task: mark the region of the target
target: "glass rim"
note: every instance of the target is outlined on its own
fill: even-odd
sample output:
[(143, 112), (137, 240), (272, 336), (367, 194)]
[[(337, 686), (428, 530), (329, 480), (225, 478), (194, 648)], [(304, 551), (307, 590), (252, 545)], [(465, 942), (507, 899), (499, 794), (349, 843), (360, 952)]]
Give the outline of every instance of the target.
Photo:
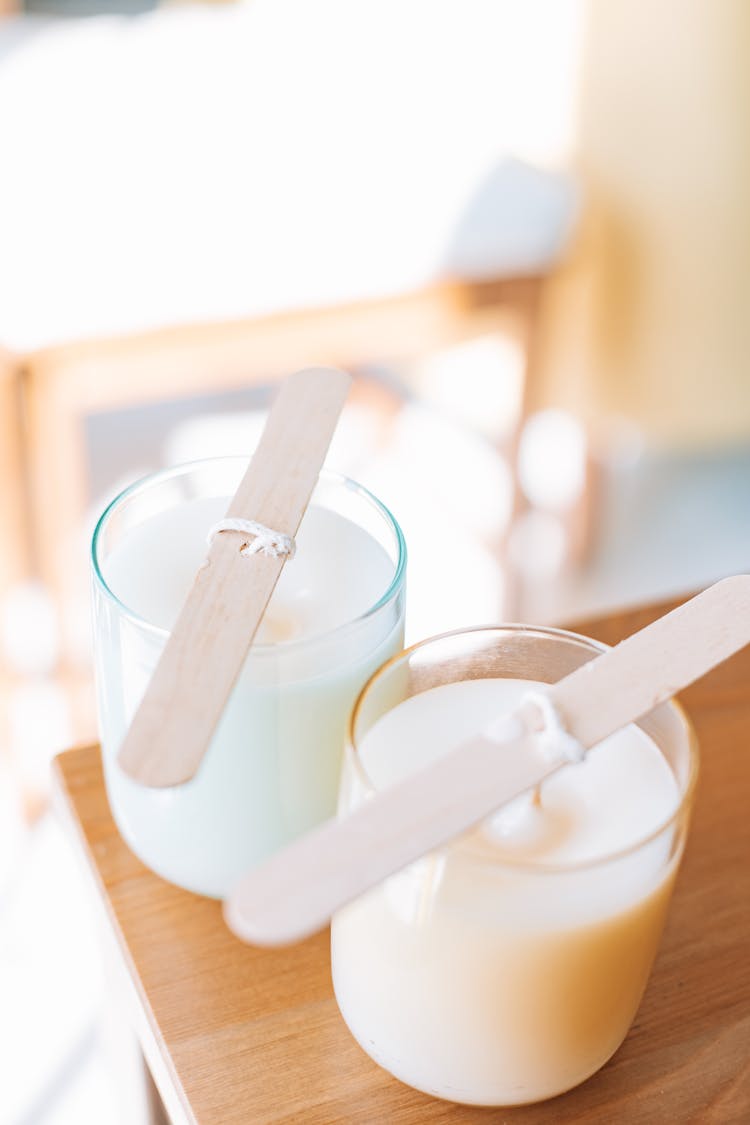
[[(306, 637), (273, 643), (253, 643), (251, 651), (253, 656), (277, 655), (282, 651), (286, 654), (336, 636), (354, 628), (373, 616), (395, 598), (403, 587), (407, 560), (406, 542), (400, 525), (386, 505), (364, 486), (343, 474), (323, 468), (319, 475), (319, 481), (340, 486), (357, 494), (372, 506), (393, 532), (398, 552), (393, 575), (386, 589), (377, 601), (361, 614), (327, 631), (316, 633)], [(120, 614), (143, 631), (166, 640), (171, 631), (149, 621), (124, 603), (112, 590), (103, 575), (99, 559), (99, 545), (107, 523), (121, 505), (154, 485), (204, 467), (234, 462), (248, 464), (252, 455), (232, 454), (195, 459), (152, 472), (140, 477), (116, 494), (108, 503), (97, 520), (91, 539), (90, 558), (94, 581), (105, 598), (116, 607)]]
[[(667, 708), (674, 713), (684, 732), (688, 754), (688, 776), (675, 809), (654, 828), (626, 846), (593, 858), (565, 863), (543, 863), (508, 857), (494, 859), (472, 847), (466, 838), (477, 826), (424, 854), (441, 855), (451, 848), (460, 861), (479, 865), (483, 867), (534, 875), (561, 875), (595, 868), (618, 861), (648, 845), (690, 812), (694, 797), (699, 771), (698, 739), (692, 722), (682, 706), (673, 696), (654, 709)], [(351, 713), (348, 726), (348, 744), (359, 781), (370, 795), (381, 791), (371, 780), (361, 760), (355, 736), (355, 730), (362, 706), (371, 688), (397, 665), (408, 660), (413, 653), (435, 643), (473, 634), (501, 634), (522, 633), (567, 641), (601, 654), (613, 647), (590, 637), (560, 628), (519, 623), (503, 623), (492, 625), (466, 627), (437, 634), (414, 643), (388, 660), (371, 675), (360, 690)], [(633, 724), (638, 726), (644, 715)]]

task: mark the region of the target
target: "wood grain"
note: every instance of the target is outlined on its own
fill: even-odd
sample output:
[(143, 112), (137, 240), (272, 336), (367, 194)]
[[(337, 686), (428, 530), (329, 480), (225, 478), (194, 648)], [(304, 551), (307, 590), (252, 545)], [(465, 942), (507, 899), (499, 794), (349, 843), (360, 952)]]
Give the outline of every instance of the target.
[[(143, 785), (166, 787), (188, 782), (198, 769), (223, 712), (286, 561), (286, 556), (241, 553), (248, 535), (232, 530), (214, 537), (207, 554), (207, 565), (200, 567), (118, 753), (119, 766)], [(249, 466), (227, 510), (227, 516), (255, 522), (291, 538), (295, 536), (315, 486), (351, 383), (350, 377), (334, 368), (308, 368), (289, 377), (281, 386)]]
[[(260, 1123), (318, 1125), (456, 1123), (657, 1125), (661, 1122), (736, 1125), (750, 1121), (750, 959), (746, 951), (750, 924), (750, 816), (746, 813), (750, 760), (746, 747), (750, 720), (750, 652), (746, 650), (686, 691), (682, 698), (697, 729), (702, 751), (702, 772), (691, 834), (661, 950), (647, 992), (628, 1038), (609, 1064), (582, 1086), (548, 1103), (509, 1110), (484, 1110), (450, 1105), (414, 1092), (378, 1068), (353, 1041), (338, 1014), (331, 987), (326, 933), (284, 950), (253, 950), (233, 938), (222, 922), (219, 905), (171, 887), (146, 870), (121, 841), (108, 810), (97, 748), (70, 751), (56, 760), (58, 790), (87, 860), (134, 989), (134, 1014), (154, 1075), (175, 1119), (209, 1125)], [(613, 644), (670, 608), (658, 606), (584, 624), (578, 630)]]

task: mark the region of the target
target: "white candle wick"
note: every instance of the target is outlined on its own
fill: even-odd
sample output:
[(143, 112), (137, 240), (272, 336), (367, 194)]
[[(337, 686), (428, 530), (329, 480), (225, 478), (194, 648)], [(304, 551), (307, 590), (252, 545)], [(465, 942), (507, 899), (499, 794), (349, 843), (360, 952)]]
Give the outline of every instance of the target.
[(296, 543), (294, 537), (270, 528), (254, 520), (227, 517), (213, 524), (207, 535), (207, 542), (209, 546), (217, 534), (224, 532), (239, 532), (253, 537), (250, 541), (243, 544), (239, 550), (242, 555), (251, 555), (260, 553), (274, 557), (282, 557), (293, 558), (296, 552)]

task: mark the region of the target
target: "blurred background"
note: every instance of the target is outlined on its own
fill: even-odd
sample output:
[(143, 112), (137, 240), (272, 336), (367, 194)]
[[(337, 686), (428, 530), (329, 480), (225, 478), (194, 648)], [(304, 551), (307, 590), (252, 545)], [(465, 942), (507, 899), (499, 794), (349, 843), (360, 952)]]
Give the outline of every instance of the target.
[(353, 372), (356, 386), (328, 462), (371, 487), (399, 518), (410, 546), (408, 638), (501, 618), (563, 624), (615, 607), (681, 593), (750, 566), (750, 133), (750, 6), (743, 0), (241, 0), (211, 3), (0, 0), (0, 1058), (0, 1121), (22, 1124), (137, 1121), (121, 1062), (126, 1046), (106, 1000), (85, 884), (49, 807), (49, 760), (67, 745), (96, 738), (90, 669), (88, 543), (97, 515), (122, 486), (158, 467), (218, 453), (243, 452), (253, 443), (279, 378), (300, 366), (329, 362)]

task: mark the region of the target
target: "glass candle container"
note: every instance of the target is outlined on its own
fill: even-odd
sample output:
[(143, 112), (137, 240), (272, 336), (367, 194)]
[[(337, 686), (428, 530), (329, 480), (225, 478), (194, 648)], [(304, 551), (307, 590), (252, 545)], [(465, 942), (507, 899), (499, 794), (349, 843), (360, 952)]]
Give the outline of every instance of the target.
[[(337, 913), (332, 924), (332, 973), (337, 1002), (347, 1026), (366, 1052), (396, 1077), (430, 1095), (468, 1104), (512, 1106), (554, 1097), (590, 1077), (619, 1048), (634, 1018), (655, 956), (685, 839), (697, 772), (697, 743), (681, 708), (671, 701), (590, 751), (584, 763), (568, 765), (461, 838), (412, 864)], [(353, 713), (339, 805), (344, 814), (379, 789), (453, 748), (516, 702), (526, 684), (554, 683), (603, 650), (595, 641), (553, 629), (512, 626), (456, 632), (421, 643), (387, 663), (365, 686)]]
[(287, 562), (233, 692), (197, 775), (187, 784), (166, 789), (150, 789), (131, 780), (117, 765), (117, 752), (195, 574), (207, 552), (206, 533), (222, 516), (247, 466), (247, 458), (219, 458), (163, 471), (128, 488), (109, 505), (96, 526), (92, 547), (95, 660), (100, 732), (106, 786), (113, 816), (127, 844), (152, 869), (167, 880), (206, 896), (223, 897), (248, 867), (334, 812), (347, 722), (356, 695), (369, 675), (403, 646), (405, 547), (400, 529), (388, 510), (364, 488), (345, 478), (323, 472), (297, 535), (297, 555)]

